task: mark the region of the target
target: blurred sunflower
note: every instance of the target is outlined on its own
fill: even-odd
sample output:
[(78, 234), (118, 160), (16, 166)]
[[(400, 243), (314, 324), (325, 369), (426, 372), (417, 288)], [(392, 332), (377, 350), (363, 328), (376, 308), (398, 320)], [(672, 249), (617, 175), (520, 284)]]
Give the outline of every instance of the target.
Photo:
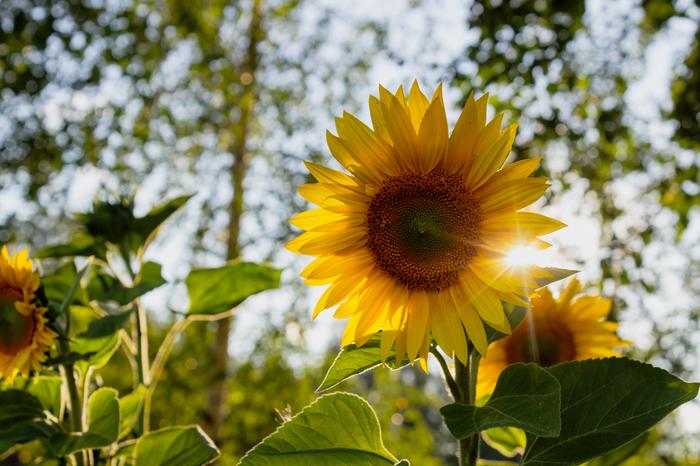
[(33, 270), (33, 263), (28, 257), (27, 248), (10, 256), (6, 247), (3, 247), (0, 256), (0, 377), (12, 383), (18, 372), (27, 378), (30, 370), (39, 370), (41, 362), (45, 361), (47, 351), (52, 345), (57, 334), (47, 326), (47, 319), (44, 315), (47, 309), (38, 305), (35, 294), (40, 284), (39, 273)]
[(337, 305), (336, 318), (349, 318), (342, 340), (343, 346), (354, 342), (360, 346), (381, 329), (381, 351), (385, 360), (393, 347), (398, 359), (406, 355), (412, 360), (419, 356), (424, 367), (432, 335), (443, 350), (466, 362), (469, 339), (483, 355), (488, 347), (483, 322), (500, 331), (511, 332), (500, 300), (522, 305), (537, 285), (534, 278), (549, 276), (545, 270), (529, 266), (512, 268), (504, 258), (517, 245), (549, 246), (536, 237), (564, 227), (563, 223), (535, 213), (518, 211), (540, 198), (549, 186), (543, 178), (527, 178), (539, 165), (539, 159), (526, 160), (504, 166), (516, 134), (516, 124), (501, 130), (503, 114), (486, 123), (487, 94), (476, 101), (471, 94), (450, 136), (440, 86), (429, 101), (415, 81), (406, 97), (401, 86), (394, 95), (380, 86), (380, 98), (370, 97), (369, 104), (373, 130), (348, 112), (336, 120), (337, 136), (326, 132), (331, 153), (349, 174), (308, 162), (307, 167), (319, 183), (301, 185), (300, 195), (320, 207), (296, 215), (290, 223), (307, 231), (286, 245), (292, 252), (319, 257), (301, 272), (308, 285), (330, 285), (320, 299), (313, 314)]
[(597, 296), (577, 296), (581, 291), (582, 285), (575, 277), (561, 293), (558, 299), (554, 299), (551, 292), (546, 287), (531, 295), (529, 315), (508, 337), (497, 341), (490, 346), (488, 355), (480, 361), (477, 386), (477, 395), (482, 396), (491, 393), (502, 370), (509, 365), (518, 362), (535, 362), (544, 367), (567, 361), (616, 356), (621, 356), (615, 349), (631, 344), (621, 339), (614, 333), (619, 324), (605, 320), (611, 310), (611, 300)]

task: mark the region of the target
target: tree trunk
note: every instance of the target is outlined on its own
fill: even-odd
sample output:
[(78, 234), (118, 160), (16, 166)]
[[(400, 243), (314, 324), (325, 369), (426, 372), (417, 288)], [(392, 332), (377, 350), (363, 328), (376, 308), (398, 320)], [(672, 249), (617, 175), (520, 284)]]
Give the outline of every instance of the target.
[[(233, 130), (234, 135), (232, 148), (233, 160), (230, 173), (233, 191), (233, 197), (229, 208), (230, 214), (227, 250), (227, 260), (237, 259), (240, 254), (240, 222), (244, 210), (243, 195), (243, 182), (246, 174), (249, 155), (248, 150), (249, 133), (253, 116), (253, 108), (257, 98), (255, 77), (259, 63), (258, 46), (263, 38), (261, 15), (262, 0), (255, 0), (252, 6), (251, 19), (248, 32), (249, 43), (246, 56), (241, 66), (240, 80), (244, 87), (239, 102), (240, 118)], [(206, 430), (217, 444), (221, 444), (220, 432), (224, 416), (224, 409), (226, 394), (226, 380), (228, 373), (229, 354), (228, 350), (229, 338), (232, 325), (232, 317), (218, 322), (216, 336), (212, 352), (213, 378), (209, 392), (206, 414)]]

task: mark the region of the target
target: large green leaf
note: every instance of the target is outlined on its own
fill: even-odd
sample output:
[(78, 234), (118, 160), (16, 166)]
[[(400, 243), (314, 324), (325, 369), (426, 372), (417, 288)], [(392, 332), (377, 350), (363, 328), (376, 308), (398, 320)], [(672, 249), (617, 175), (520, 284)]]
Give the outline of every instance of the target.
[(695, 398), (698, 392), (699, 384), (686, 383), (663, 370), (649, 365), (623, 358), (604, 359), (568, 362), (547, 369), (559, 382), (562, 388), (561, 422), (562, 426), (560, 437), (554, 438), (528, 436), (528, 443), (522, 464), (532, 466), (544, 466), (578, 464), (616, 449), (643, 433), (680, 405)]
[(60, 377), (48, 375), (39, 375), (33, 377), (26, 389), (27, 392), (35, 396), (40, 402), (43, 408), (58, 416), (60, 410), (61, 400), (61, 393), (62, 381)]
[(140, 412), (141, 412), (143, 401), (147, 390), (145, 386), (140, 385), (130, 393), (124, 396), (119, 399), (120, 418), (119, 437), (120, 439), (125, 437), (131, 432)]
[(239, 466), (317, 466), (340, 465), (367, 466), (393, 466), (398, 460), (383, 446), (379, 423), (374, 412), (368, 403), (358, 396), (346, 393), (334, 393), (321, 397), (306, 407), (296, 416), (284, 424), (254, 448), (240, 461)]
[(29, 442), (38, 439), (47, 439), (58, 432), (57, 427), (44, 421), (22, 421), (0, 428), (0, 454), (13, 447), (18, 444)]
[(250, 296), (262, 291), (279, 287), (281, 270), (265, 265), (247, 262), (232, 262), (222, 267), (207, 269), (195, 269), (187, 277), (185, 281), (190, 299), (190, 305), (189, 314), (214, 314), (232, 309)]
[(505, 457), (511, 458), (523, 452), (526, 445), (526, 435), (523, 430), (513, 427), (499, 427), (488, 429), (482, 432), (482, 438), (485, 443)]
[(496, 427), (516, 427), (544, 437), (553, 437), (558, 435), (560, 430), (560, 386), (556, 379), (545, 370), (533, 363), (526, 364), (518, 363), (507, 367), (500, 375), (493, 393), (486, 404), (479, 407), (462, 403), (453, 403), (440, 409), (450, 432), (458, 439), (463, 439), (478, 433), (483, 430)]
[(99, 448), (109, 446), (118, 439), (119, 427), (119, 406), (116, 390), (105, 387), (97, 390), (91, 395), (88, 401), (88, 431), (83, 433), (73, 433), (69, 434), (59, 433), (52, 436), (49, 440), (49, 448), (56, 456), (64, 456), (79, 450)]
[(71, 318), (71, 339), (69, 343), (70, 352), (75, 354), (76, 365), (82, 370), (86, 370), (88, 366), (99, 368), (104, 366), (118, 348), (120, 341), (118, 333), (110, 333), (106, 331), (118, 323), (122, 317), (113, 317), (104, 322), (105, 317), (99, 317), (93, 309), (82, 306), (70, 306)]
[(219, 455), (219, 450), (204, 432), (197, 426), (179, 426), (167, 428), (149, 433), (143, 436), (137, 441), (134, 453), (134, 466), (192, 466), (206, 464), (216, 459)]
[(125, 305), (133, 301), (133, 300), (166, 283), (161, 274), (161, 265), (153, 262), (147, 262), (142, 265), (140, 272), (135, 281), (133, 287), (126, 287), (120, 282), (112, 276), (102, 272), (95, 273), (88, 285), (88, 293), (91, 299), (102, 301), (114, 301), (121, 305)]
[(585, 466), (617, 466), (623, 463), (637, 453), (647, 441), (649, 436), (647, 431), (645, 433), (616, 449), (602, 456), (600, 456), (586, 463)]
[(117, 332), (129, 321), (134, 309), (116, 314), (104, 316), (91, 321), (87, 329), (81, 336), (85, 338), (93, 339), (107, 337)]
[(82, 356), (76, 361), (76, 366), (84, 370), (91, 366), (97, 369), (102, 367), (108, 362), (119, 346), (120, 341), (118, 333), (97, 338), (81, 336), (74, 338), (70, 343), (71, 352), (76, 353)]
[(28, 421), (43, 417), (43, 408), (38, 398), (31, 394), (24, 391), (13, 389), (0, 392), (0, 429), (6, 428), (17, 422)]
[(36, 255), (37, 258), (55, 258), (81, 256), (94, 256), (103, 259), (106, 257), (106, 248), (101, 242), (86, 232), (81, 232), (72, 235), (68, 243), (49, 246), (38, 251)]
[(131, 228), (133, 237), (132, 249), (135, 250), (142, 246), (145, 248), (157, 233), (160, 228), (165, 221), (185, 204), (188, 200), (192, 198), (192, 195), (184, 195), (169, 200), (155, 207), (143, 217), (135, 219)]
[[(327, 391), (345, 380), (349, 378), (374, 368), (382, 364), (380, 349), (380, 335), (375, 335), (364, 345), (360, 347), (352, 344), (342, 349), (338, 354), (328, 370), (323, 381), (316, 391), (321, 392)], [(409, 364), (409, 362), (406, 358), (397, 364), (395, 356), (395, 351), (392, 349), (389, 353), (386, 364), (390, 367), (396, 369)]]

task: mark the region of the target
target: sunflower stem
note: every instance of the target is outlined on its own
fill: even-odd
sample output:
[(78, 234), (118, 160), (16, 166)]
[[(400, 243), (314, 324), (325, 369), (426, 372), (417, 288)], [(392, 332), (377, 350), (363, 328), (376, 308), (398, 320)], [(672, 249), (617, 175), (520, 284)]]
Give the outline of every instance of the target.
[[(138, 297), (133, 304), (135, 312), (134, 329), (134, 339), (136, 343), (137, 350), (136, 354), (137, 372), (139, 384), (148, 388), (151, 384), (148, 332), (148, 318), (146, 310), (142, 306)], [(128, 249), (122, 244), (119, 249), (128, 272), (133, 286), (138, 274), (136, 273), (131, 264), (131, 256)], [(139, 429), (141, 433), (148, 433), (150, 429), (150, 403), (147, 403), (141, 413), (139, 420)]]
[(454, 378), (444, 357), (436, 347), (431, 347), (430, 351), (434, 356), (438, 362), (444, 374), (445, 380), (450, 393), (455, 401), (459, 401), (461, 399), (461, 395), (460, 390)]
[[(79, 390), (76, 382), (73, 364), (66, 362), (60, 366), (61, 374), (68, 391), (69, 399), (69, 420), (71, 431), (77, 433), (83, 432), (83, 422), (82, 403)], [(58, 345), (59, 354), (66, 356), (70, 353), (67, 341), (63, 340), (59, 340)], [(86, 460), (84, 452), (78, 452), (74, 455), (77, 466), (82, 466), (86, 464)]]
[[(459, 388), (460, 397), (459, 401), (470, 405), (474, 405), (476, 400), (476, 385), (480, 355), (470, 344), (466, 366), (455, 357), (455, 373), (456, 383)], [(478, 461), (479, 451), (480, 433), (459, 441), (459, 466), (476, 466)]]

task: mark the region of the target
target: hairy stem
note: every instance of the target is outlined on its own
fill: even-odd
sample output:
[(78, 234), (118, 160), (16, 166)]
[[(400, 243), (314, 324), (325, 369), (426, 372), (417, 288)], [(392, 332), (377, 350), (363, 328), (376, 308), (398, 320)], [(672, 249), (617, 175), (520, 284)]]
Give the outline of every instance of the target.
[[(459, 401), (471, 405), (475, 405), (476, 395), (476, 384), (478, 373), (478, 368), (480, 356), (478, 352), (470, 344), (467, 363), (466, 365), (457, 359), (455, 359), (455, 369), (456, 381), (461, 397)], [(480, 434), (478, 433), (470, 437), (459, 441), (459, 466), (476, 466), (479, 455), (479, 448)]]
[(450, 393), (455, 401), (459, 401), (461, 398), (460, 390), (452, 374), (444, 357), (436, 347), (432, 347), (430, 351), (435, 357), (438, 362), (439, 363), (444, 375), (446, 383), (450, 392)]
[[(82, 403), (79, 390), (76, 381), (74, 368), (72, 363), (65, 363), (60, 366), (60, 372), (68, 391), (68, 396), (69, 422), (71, 431), (77, 433), (83, 432), (84, 428), (83, 423), (83, 414)], [(69, 355), (68, 343), (64, 340), (60, 340), (58, 344), (59, 355)], [(75, 455), (76, 465), (83, 466), (87, 464), (86, 458), (84, 452), (77, 452)]]
[[(138, 297), (133, 304), (135, 310), (133, 324), (134, 333), (133, 337), (136, 344), (136, 359), (138, 382), (146, 387), (150, 386), (150, 363), (149, 352), (148, 329), (148, 316), (146, 311), (142, 306)], [(131, 264), (131, 256), (126, 247), (121, 247), (120, 251), (133, 285), (137, 275)], [(139, 421), (139, 425), (141, 433), (148, 433), (150, 429), (150, 414), (149, 409), (144, 409)]]

